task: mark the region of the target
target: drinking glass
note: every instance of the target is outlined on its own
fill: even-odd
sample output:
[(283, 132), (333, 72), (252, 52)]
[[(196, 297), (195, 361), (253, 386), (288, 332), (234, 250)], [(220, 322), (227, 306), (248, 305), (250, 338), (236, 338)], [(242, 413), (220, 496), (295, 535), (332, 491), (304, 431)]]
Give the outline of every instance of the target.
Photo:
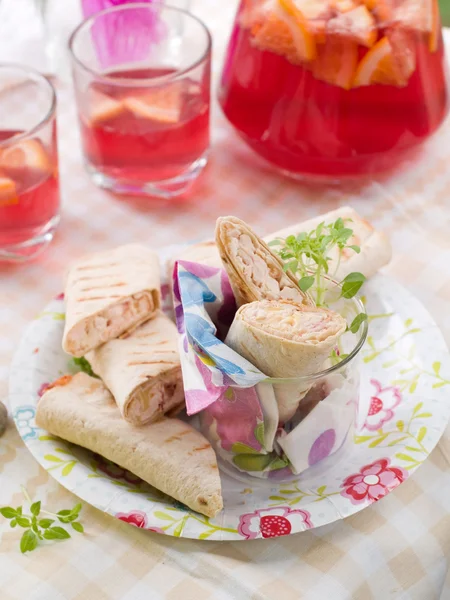
[(186, 11), (153, 2), (149, 4), (140, 2), (116, 6), (91, 16), (76, 29), (70, 40), (75, 88), (86, 168), (97, 184), (118, 193), (144, 195), (171, 198), (187, 193), (206, 165), (208, 156), (209, 138), (211, 37), (204, 24)]
[[(267, 378), (252, 388), (245, 388), (233, 385), (227, 388), (216, 401), (200, 413), (201, 430), (213, 446), (223, 471), (229, 475), (251, 485), (253, 478), (282, 481), (297, 479), (311, 467), (323, 469), (332, 468), (347, 452), (347, 443), (352, 441), (354, 432), (358, 430), (366, 419), (369, 407), (367, 398), (360, 393), (361, 351), (368, 335), (368, 324), (366, 319), (355, 333), (349, 329), (339, 338), (338, 342), (320, 371), (293, 378)], [(365, 307), (359, 298), (345, 299), (340, 296), (340, 285), (335, 285), (326, 293), (325, 300), (327, 306), (340, 314), (347, 322), (349, 328), (357, 315), (365, 314)], [(277, 400), (301, 398), (295, 415), (286, 423), (280, 423), (275, 418), (268, 399), (273, 393)], [(262, 441), (268, 431), (277, 432), (277, 439), (271, 452), (261, 449)], [(255, 411), (255, 395), (259, 402), (264, 425), (264, 434), (255, 435), (255, 425), (258, 421)], [(284, 453), (292, 460), (289, 466), (284, 459)]]
[(51, 83), (43, 76), (32, 69), (14, 65), (2, 64), (0, 68), (0, 260), (23, 260), (34, 256), (52, 240), (59, 220), (59, 207), (60, 203), (56, 133), (56, 95)]
[(373, 0), (363, 3), (356, 0), (241, 0), (224, 67), (219, 97), (226, 117), (249, 146), (278, 169), (293, 177), (329, 181), (370, 175), (392, 169), (408, 157), (437, 130), (447, 114), (449, 103), (445, 59), (437, 0)]

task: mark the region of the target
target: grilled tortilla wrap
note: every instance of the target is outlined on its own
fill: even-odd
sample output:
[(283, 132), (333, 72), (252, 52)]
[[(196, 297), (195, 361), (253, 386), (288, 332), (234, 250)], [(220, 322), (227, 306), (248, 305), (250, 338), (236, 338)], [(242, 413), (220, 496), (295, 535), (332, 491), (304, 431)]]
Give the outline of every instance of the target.
[[(329, 264), (329, 272), (333, 274), (337, 266), (336, 279), (340, 280), (352, 272), (361, 272), (368, 278), (372, 277), (377, 271), (391, 260), (392, 252), (391, 245), (387, 237), (384, 233), (375, 230), (371, 224), (359, 216), (357, 212), (350, 207), (343, 207), (338, 209), (278, 231), (263, 238), (266, 243), (278, 238), (285, 238), (290, 235), (297, 235), (302, 232), (309, 232), (316, 228), (322, 221), (328, 224), (334, 223), (338, 218), (349, 219), (346, 223), (354, 232), (348, 243), (350, 245), (358, 245), (361, 249), (360, 255), (351, 250), (343, 250), (340, 261), (337, 247), (332, 252), (332, 259)], [(194, 245), (184, 249), (182, 255), (174, 257), (169, 263), (169, 271), (172, 276), (174, 261), (181, 259), (220, 268), (222, 265), (219, 253), (213, 242), (209, 241)]]
[(173, 414), (184, 406), (184, 393), (178, 347), (178, 336), (175, 324), (160, 311), (156, 316), (139, 327), (124, 338), (112, 340), (85, 355), (96, 374), (100, 376), (114, 397), (122, 415), (129, 422), (137, 426), (156, 420), (168, 413)]
[(51, 434), (88, 449), (101, 455), (133, 473), (156, 488), (204, 515), (214, 517), (223, 507), (220, 478), (215, 455), (210, 445), (202, 435), (188, 424), (177, 419), (166, 419), (137, 428), (123, 420), (113, 398), (102, 382), (83, 373), (64, 377), (44, 393), (37, 406), (36, 423)]
[[(332, 349), (340, 336), (346, 329), (347, 324), (344, 318), (336, 312), (321, 308), (299, 305), (289, 301), (259, 301), (242, 306), (237, 312), (225, 342), (229, 346), (249, 361), (267, 376), (275, 378), (300, 378), (320, 372)], [(280, 422), (284, 423), (294, 415), (302, 399), (312, 385), (306, 381), (280, 384), (275, 384), (274, 389), (279, 411)]]
[(238, 306), (258, 300), (278, 300), (282, 299), (291, 300), (301, 304), (312, 304), (310, 298), (300, 290), (294, 277), (288, 272), (284, 272), (282, 263), (272, 252), (265, 242), (260, 239), (247, 224), (235, 217), (222, 217), (217, 220), (216, 233), (216, 242), (224, 266), (227, 272)]
[(136, 244), (131, 244), (88, 256), (73, 264), (69, 271), (65, 290), (66, 308), (66, 320), (63, 341), (63, 349), (70, 354), (77, 357), (83, 356), (90, 350), (133, 329), (153, 316), (161, 305), (159, 263), (157, 255), (146, 247)]

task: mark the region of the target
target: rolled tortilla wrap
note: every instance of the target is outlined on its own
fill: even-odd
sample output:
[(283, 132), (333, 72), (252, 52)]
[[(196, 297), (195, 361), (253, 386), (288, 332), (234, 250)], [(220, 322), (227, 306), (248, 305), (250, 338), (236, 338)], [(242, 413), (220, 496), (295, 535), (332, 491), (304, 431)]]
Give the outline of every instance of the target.
[(157, 255), (145, 246), (131, 244), (88, 256), (73, 264), (69, 271), (65, 289), (66, 309), (66, 319), (63, 340), (63, 349), (70, 354), (77, 357), (83, 356), (90, 350), (133, 329), (153, 316), (161, 306), (159, 264)]
[(333, 224), (337, 219), (342, 218), (345, 222), (345, 226), (353, 230), (353, 234), (348, 241), (348, 245), (360, 246), (360, 254), (351, 249), (346, 249), (340, 252), (337, 246), (330, 252), (329, 273), (337, 280), (341, 280), (352, 272), (360, 272), (369, 278), (376, 274), (379, 269), (390, 262), (392, 255), (392, 248), (389, 240), (383, 232), (376, 231), (370, 223), (361, 217), (353, 208), (346, 206), (284, 229), (269, 235), (264, 238), (267, 243), (275, 239), (285, 239), (290, 235), (297, 235), (302, 232), (312, 232), (322, 221), (327, 225)]
[[(237, 312), (225, 342), (229, 346), (269, 377), (280, 378), (299, 378), (315, 374), (321, 371), (326, 360), (341, 334), (345, 332), (347, 324), (344, 318), (336, 312), (321, 308), (299, 305), (289, 301), (259, 301), (242, 306)], [(294, 415), (302, 399), (312, 385), (307, 382), (293, 382), (284, 384), (276, 384), (274, 388), (279, 411), (280, 422), (284, 423)]]
[(129, 422), (137, 426), (157, 420), (166, 414), (174, 414), (184, 406), (184, 392), (178, 348), (178, 336), (175, 324), (160, 311), (154, 318), (148, 321), (122, 339), (112, 340), (85, 355), (96, 374), (100, 376), (114, 397), (122, 415)]
[(227, 272), (238, 306), (251, 302), (264, 299), (273, 300), (285, 299), (294, 301), (300, 304), (312, 304), (310, 298), (299, 289), (296, 279), (288, 272), (284, 272), (282, 263), (272, 252), (265, 242), (260, 239), (247, 224), (235, 217), (222, 217), (217, 220), (216, 233), (216, 243), (220, 253), (223, 264)]
[[(329, 267), (330, 274), (336, 272), (336, 279), (342, 279), (352, 272), (361, 272), (368, 278), (372, 277), (377, 271), (391, 260), (392, 252), (391, 245), (386, 235), (382, 232), (376, 231), (372, 225), (360, 216), (353, 208), (346, 206), (305, 221), (295, 224), (266, 236), (262, 239), (267, 243), (278, 238), (285, 238), (291, 235), (297, 235), (302, 232), (309, 232), (316, 228), (322, 221), (328, 224), (334, 223), (338, 218), (351, 219), (346, 225), (353, 229), (353, 235), (347, 244), (360, 246), (361, 250), (360, 255), (351, 250), (344, 250), (339, 263), (339, 251), (336, 247), (332, 252)], [(182, 250), (182, 254), (173, 257), (169, 264), (170, 275), (172, 275), (174, 262), (180, 259), (216, 267), (222, 267), (220, 256), (213, 242), (209, 241), (194, 245)]]
[(37, 406), (36, 424), (54, 435), (95, 452), (130, 471), (151, 485), (186, 505), (193, 510), (213, 518), (223, 507), (220, 478), (214, 452), (205, 438), (188, 424), (177, 419), (166, 419), (137, 428), (123, 420), (113, 398), (102, 382), (83, 373), (79, 373), (72, 377), (67, 376), (58, 381), (44, 393)]

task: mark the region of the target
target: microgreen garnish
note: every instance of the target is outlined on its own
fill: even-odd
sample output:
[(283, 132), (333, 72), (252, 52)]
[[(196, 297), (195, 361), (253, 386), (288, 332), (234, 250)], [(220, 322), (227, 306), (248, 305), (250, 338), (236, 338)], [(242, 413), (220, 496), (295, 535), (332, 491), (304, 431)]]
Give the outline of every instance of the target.
[[(30, 505), (29, 514), (23, 513), (22, 505), (16, 508), (10, 507), (4, 507), (0, 508), (0, 514), (10, 521), (10, 527), (14, 528), (18, 526), (26, 529), (22, 536), (20, 543), (20, 549), (22, 553), (30, 552), (35, 549), (41, 540), (58, 540), (67, 539), (71, 537), (69, 532), (64, 528), (57, 525), (52, 525), (57, 521), (66, 525), (70, 524), (73, 529), (78, 532), (83, 533), (84, 529), (82, 525), (78, 520), (82, 504), (76, 504), (72, 510), (62, 510), (57, 513), (51, 513), (41, 509), (41, 502), (39, 501), (32, 503), (27, 492), (23, 488), (23, 493), (27, 501)], [(53, 518), (40, 518), (40, 515), (46, 515)]]
[[(313, 297), (317, 306), (326, 306), (325, 295), (327, 288), (327, 280), (334, 280), (339, 268), (343, 251), (352, 251), (360, 254), (360, 246), (348, 243), (353, 234), (353, 230), (347, 225), (352, 220), (339, 218), (334, 223), (327, 225), (323, 222), (309, 233), (303, 232), (297, 235), (291, 235), (284, 239), (276, 239), (269, 244), (284, 263), (284, 271), (290, 271), (298, 280), (298, 285), (303, 292), (309, 292)], [(351, 299), (357, 294), (366, 279), (362, 273), (356, 272), (347, 275), (343, 280), (337, 283), (341, 289), (340, 298)], [(356, 333), (361, 325), (367, 318), (366, 313), (359, 313), (347, 330)], [(337, 258), (334, 271), (330, 273), (330, 262), (337, 250)]]
[(97, 377), (97, 376), (93, 371), (91, 366), (88, 360), (84, 357), (75, 357), (72, 359), (75, 365), (83, 372), (91, 376), (92, 377)]

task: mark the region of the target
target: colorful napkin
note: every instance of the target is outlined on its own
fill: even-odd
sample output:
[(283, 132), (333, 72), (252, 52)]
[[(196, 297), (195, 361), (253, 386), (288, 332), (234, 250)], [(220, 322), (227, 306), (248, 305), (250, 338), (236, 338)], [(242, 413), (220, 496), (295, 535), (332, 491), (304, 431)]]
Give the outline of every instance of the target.
[(180, 339), (179, 346), (188, 416), (200, 413), (203, 431), (210, 440), (220, 458), (240, 470), (259, 477), (284, 478), (300, 473), (337, 453), (351, 433), (355, 418), (355, 406), (359, 403), (354, 391), (358, 389), (356, 364), (353, 369), (351, 377), (335, 374), (317, 383), (304, 400), (295, 418), (283, 427), (279, 427), (278, 410), (273, 387), (264, 374), (223, 342), (237, 309), (227, 274), (224, 270), (186, 261), (177, 261), (173, 273), (174, 307)]

